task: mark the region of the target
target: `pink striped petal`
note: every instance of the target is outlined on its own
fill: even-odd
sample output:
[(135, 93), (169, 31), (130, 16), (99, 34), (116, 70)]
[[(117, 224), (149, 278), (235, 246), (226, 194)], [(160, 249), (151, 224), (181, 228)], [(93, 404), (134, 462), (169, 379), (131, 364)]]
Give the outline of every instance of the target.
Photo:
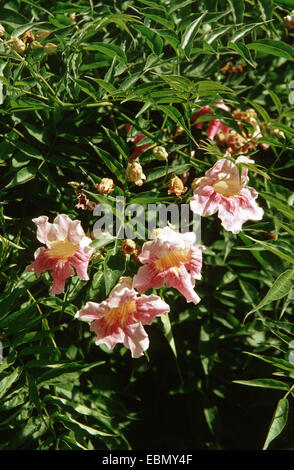
[(187, 302), (192, 302), (196, 305), (200, 300), (200, 298), (195, 291), (194, 288), (195, 280), (192, 281), (191, 275), (188, 272), (185, 266), (181, 265), (178, 269), (170, 269), (168, 273), (167, 278), (166, 285), (169, 287), (174, 287), (185, 297)]
[(136, 306), (137, 308), (135, 316), (137, 320), (143, 324), (151, 324), (154, 318), (154, 317), (167, 314), (170, 310), (170, 308), (159, 296), (153, 295), (143, 295), (138, 297), (136, 301)]
[(147, 350), (149, 346), (149, 339), (147, 334), (143, 327), (141, 323), (137, 323), (127, 326), (124, 331), (125, 335), (124, 341), (124, 345), (131, 350), (131, 354), (133, 358), (137, 358), (143, 355), (145, 350)]

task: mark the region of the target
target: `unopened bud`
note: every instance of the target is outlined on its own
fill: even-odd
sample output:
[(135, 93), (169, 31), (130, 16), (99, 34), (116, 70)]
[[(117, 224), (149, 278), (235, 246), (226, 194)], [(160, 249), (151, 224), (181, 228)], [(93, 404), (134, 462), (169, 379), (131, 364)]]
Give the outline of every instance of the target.
[(40, 43), (38, 41), (34, 40), (31, 44), (31, 46), (30, 44), (31, 49), (42, 49), (44, 46)]
[(55, 53), (58, 47), (56, 44), (51, 43), (47, 43), (44, 47), (44, 51), (46, 54), (50, 54)]
[(162, 160), (167, 161), (168, 159), (168, 154), (164, 147), (160, 146), (156, 146), (153, 150), (153, 154), (158, 160)]
[(35, 37), (38, 41), (42, 41), (46, 39), (51, 33), (51, 31), (47, 30), (37, 30), (35, 33)]
[(186, 192), (188, 188), (184, 186), (183, 182), (182, 181), (178, 176), (174, 175), (170, 181), (169, 186), (168, 194), (174, 194), (180, 199), (181, 199), (181, 195)]
[(96, 187), (99, 194), (107, 194), (111, 193), (114, 189), (114, 183), (112, 179), (108, 178), (102, 178), (99, 184), (96, 184)]
[(16, 52), (21, 53), (25, 51), (26, 47), (25, 43), (20, 39), (18, 38), (12, 38), (11, 43), (12, 48), (16, 51)]
[(76, 24), (76, 13), (74, 12), (70, 13), (69, 12), (69, 17), (72, 23), (72, 24)]
[(138, 186), (142, 186), (143, 182), (146, 178), (146, 177), (143, 172), (143, 168), (139, 162), (135, 160), (134, 162), (128, 163), (128, 164), (125, 175), (127, 180), (134, 183)]

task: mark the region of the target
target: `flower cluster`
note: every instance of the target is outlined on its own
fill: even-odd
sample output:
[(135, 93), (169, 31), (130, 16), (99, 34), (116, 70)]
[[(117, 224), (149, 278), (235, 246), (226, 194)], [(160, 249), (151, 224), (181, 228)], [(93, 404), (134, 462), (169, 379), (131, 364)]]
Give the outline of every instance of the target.
[[(121, 277), (106, 299), (99, 303), (90, 300), (76, 313), (75, 317), (91, 324), (90, 330), (96, 333), (96, 345), (104, 344), (112, 350), (117, 343), (123, 343), (131, 352), (132, 357), (136, 358), (142, 355), (149, 346), (149, 339), (143, 325), (150, 325), (155, 317), (168, 314), (170, 306), (156, 294), (145, 294), (151, 289), (158, 289), (164, 286), (177, 290), (189, 303), (198, 304), (200, 298), (195, 289), (195, 282), (201, 279), (202, 261), (204, 246), (196, 243), (196, 236), (194, 232), (181, 233), (168, 224), (165, 228), (155, 229), (150, 239), (139, 248), (134, 241), (129, 239), (124, 240), (120, 248), (120, 252), (140, 266), (134, 276)], [(194, 195), (190, 198), (190, 210), (201, 216), (210, 216), (217, 213), (223, 228), (235, 234), (239, 233), (247, 220), (262, 220), (264, 210), (256, 204), (258, 194), (254, 188), (248, 186), (248, 168), (255, 162), (243, 154), (235, 158), (227, 151), (204, 175), (195, 179), (191, 186)], [(52, 270), (52, 286), (49, 295), (55, 295), (64, 292), (66, 280), (75, 274), (85, 281), (89, 280), (88, 269), (90, 259), (95, 257), (95, 251), (91, 245), (92, 240), (85, 233), (79, 220), (72, 220), (65, 214), (60, 214), (50, 224), (47, 216), (41, 216), (33, 220), (37, 227), (37, 239), (46, 246), (37, 249), (34, 262), (25, 268), (39, 276), (43, 271)], [(145, 178), (137, 158), (129, 161), (125, 179), (140, 186)], [(218, 119), (209, 121), (208, 134), (212, 140), (221, 133), (230, 134), (231, 130)], [(188, 190), (180, 178), (174, 175), (169, 186), (168, 194), (175, 194), (178, 199)], [(248, 122), (259, 132), (255, 113), (251, 110), (244, 112), (237, 110), (232, 115), (241, 122)], [(91, 209), (91, 202), (84, 196), (82, 183), (70, 182), (78, 196), (78, 208)], [(103, 178), (96, 186), (100, 194), (108, 195), (114, 191), (113, 179)], [(199, 122), (198, 118), (211, 112), (210, 107), (204, 107), (194, 117), (195, 125), (201, 129), (204, 122)], [(167, 162), (167, 154), (162, 147), (156, 147), (156, 153), (162, 154)], [(227, 111), (231, 110), (222, 102), (215, 105)]]
[[(244, 111), (238, 109), (231, 111), (231, 108), (222, 101), (218, 102), (214, 107), (222, 109), (230, 114), (238, 123), (240, 130), (239, 132), (226, 126), (220, 119), (214, 119), (210, 120), (207, 129), (207, 135), (210, 140), (215, 140), (218, 145), (225, 148), (232, 155), (238, 155), (250, 152), (256, 150), (258, 145), (264, 150), (269, 149), (269, 145), (258, 141), (264, 137), (263, 131), (265, 127), (263, 123), (258, 123), (257, 114), (255, 110), (251, 108)], [(213, 114), (211, 107), (207, 106), (203, 106), (197, 113), (192, 116), (192, 121), (197, 129), (203, 129), (205, 121), (201, 121), (201, 116)], [(269, 129), (270, 133), (274, 133), (279, 137), (284, 137), (283, 133), (273, 129)]]

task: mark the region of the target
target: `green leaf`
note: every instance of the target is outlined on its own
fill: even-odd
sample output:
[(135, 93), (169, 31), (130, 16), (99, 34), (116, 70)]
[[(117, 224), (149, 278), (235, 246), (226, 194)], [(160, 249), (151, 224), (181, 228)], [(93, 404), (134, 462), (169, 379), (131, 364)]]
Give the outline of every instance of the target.
[(169, 316), (169, 314), (165, 314), (167, 315), (162, 315), (160, 316), (161, 322), (162, 320), (164, 334), (171, 348), (176, 359), (177, 359), (177, 353), (176, 346), (173, 334), (172, 327)]
[(191, 165), (189, 164), (184, 164), (182, 165), (177, 165), (169, 166), (167, 170), (163, 167), (159, 167), (153, 168), (147, 171), (146, 172), (146, 182), (154, 181), (157, 179), (164, 177), (165, 175), (169, 175), (175, 173), (176, 175), (181, 174), (190, 169)]
[(159, 34), (155, 29), (145, 27), (145, 26), (136, 24), (133, 28), (138, 31), (146, 41), (146, 43), (153, 53), (154, 52), (157, 56), (160, 55), (163, 49), (163, 42)]
[(27, 183), (29, 181), (35, 178), (37, 172), (37, 168), (30, 166), (28, 166), (19, 170), (18, 170), (12, 180), (6, 185), (5, 189), (10, 189), (16, 186)]
[(284, 398), (279, 401), (274, 414), (263, 448), (265, 451), (269, 446), (269, 445), (274, 439), (280, 435), (284, 428), (286, 424), (288, 419), (289, 408), (289, 404), (288, 399)]
[(198, 31), (200, 25), (203, 19), (207, 13), (207, 11), (203, 13), (196, 19), (189, 24), (184, 33), (182, 37), (181, 44), (182, 49), (187, 53), (188, 49), (192, 49), (192, 43)]
[(85, 51), (86, 50), (93, 51), (98, 51), (113, 59), (115, 56), (119, 62), (123, 63), (127, 63), (127, 58), (125, 52), (118, 46), (113, 44), (109, 44), (100, 42), (95, 42), (84, 46)]
[(291, 220), (294, 219), (294, 211), (286, 202), (279, 199), (278, 197), (268, 193), (264, 192), (259, 192), (260, 196), (262, 197), (278, 210), (280, 212)]
[(284, 382), (273, 379), (264, 378), (264, 379), (241, 380), (235, 380), (232, 382), (237, 383), (243, 385), (268, 389), (272, 389), (283, 390), (288, 391), (289, 389), (288, 385)]
[(272, 286), (266, 295), (263, 299), (255, 308), (251, 310), (247, 313), (246, 318), (255, 311), (259, 310), (267, 304), (280, 299), (288, 295), (291, 290), (294, 286), (294, 269), (289, 269), (284, 272), (277, 278)]
[(279, 40), (278, 41), (262, 39), (251, 43), (247, 45), (248, 49), (251, 49), (264, 54), (268, 54), (276, 56), (285, 58), (289, 60), (294, 60), (294, 50), (291, 46), (284, 42)]
[(111, 250), (107, 255), (107, 256), (104, 262), (104, 270), (105, 288), (107, 297), (111, 290), (116, 284), (121, 276), (122, 276), (126, 268), (125, 264), (126, 264), (125, 258), (123, 254), (119, 251), (114, 254)]
[(120, 136), (110, 129), (106, 128), (107, 127), (102, 126), (105, 132), (113, 147), (124, 157), (127, 162), (129, 158), (129, 151), (128, 147), (126, 143)]
[(286, 360), (264, 355), (261, 355), (249, 352), (245, 353), (249, 355), (257, 358), (265, 362), (270, 364), (276, 368), (288, 371), (293, 373), (294, 371), (294, 367), (291, 363)]
[(274, 7), (273, 0), (258, 0), (258, 5), (261, 12), (262, 19), (265, 21), (267, 20), (271, 20), (273, 15)]
[(11, 386), (17, 381), (21, 374), (21, 368), (18, 367), (11, 373), (5, 377), (0, 381), (0, 399), (4, 396)]
[(283, 259), (292, 264), (294, 264), (294, 257), (292, 257), (281, 251), (273, 245), (269, 243), (254, 239), (248, 235), (245, 236), (254, 242), (258, 244), (265, 248), (267, 250), (278, 256)]
[(94, 250), (98, 250), (104, 246), (112, 242), (116, 239), (115, 237), (106, 232), (101, 232), (101, 236), (100, 234), (99, 237), (89, 244), (90, 247), (96, 249)]
[(229, 3), (232, 9), (233, 17), (235, 23), (242, 23), (243, 21), (243, 17), (245, 9), (245, 7), (244, 0), (229, 0)]

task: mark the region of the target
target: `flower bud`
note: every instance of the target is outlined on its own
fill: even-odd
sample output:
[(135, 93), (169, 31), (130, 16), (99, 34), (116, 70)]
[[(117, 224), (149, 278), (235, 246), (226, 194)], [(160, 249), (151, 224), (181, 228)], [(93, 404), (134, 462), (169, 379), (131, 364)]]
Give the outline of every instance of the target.
[(46, 39), (51, 33), (51, 31), (47, 30), (37, 30), (35, 33), (35, 37), (38, 41), (42, 41)]
[(153, 150), (153, 154), (158, 160), (162, 160), (167, 161), (168, 159), (168, 154), (164, 147), (160, 146), (156, 146)]
[(35, 40), (31, 43), (31, 49), (42, 49), (44, 46), (39, 42)]
[(125, 239), (122, 244), (120, 248), (121, 252), (129, 255), (137, 253), (136, 244), (132, 239)]
[(107, 194), (111, 193), (114, 189), (114, 183), (112, 179), (108, 178), (102, 178), (99, 184), (96, 184), (96, 187), (99, 194)]
[(283, 18), (284, 20), (284, 27), (287, 29), (293, 29), (294, 27), (294, 9), (291, 13)]
[(146, 177), (143, 172), (143, 169), (141, 165), (138, 161), (134, 160), (133, 162), (129, 163), (128, 164), (125, 175), (127, 180), (134, 183), (138, 186), (142, 186), (143, 182), (146, 178)]
[(21, 53), (25, 51), (26, 47), (25, 43), (20, 39), (18, 38), (11, 38), (11, 45), (14, 50), (19, 53)]
[(47, 43), (44, 47), (44, 51), (46, 54), (50, 54), (55, 53), (58, 47), (56, 44), (51, 43)]
[(183, 182), (182, 181), (178, 176), (174, 175), (173, 176), (171, 180), (170, 179), (168, 194), (175, 194), (179, 199), (183, 199), (181, 197), (182, 194), (186, 192), (188, 188), (184, 186)]

